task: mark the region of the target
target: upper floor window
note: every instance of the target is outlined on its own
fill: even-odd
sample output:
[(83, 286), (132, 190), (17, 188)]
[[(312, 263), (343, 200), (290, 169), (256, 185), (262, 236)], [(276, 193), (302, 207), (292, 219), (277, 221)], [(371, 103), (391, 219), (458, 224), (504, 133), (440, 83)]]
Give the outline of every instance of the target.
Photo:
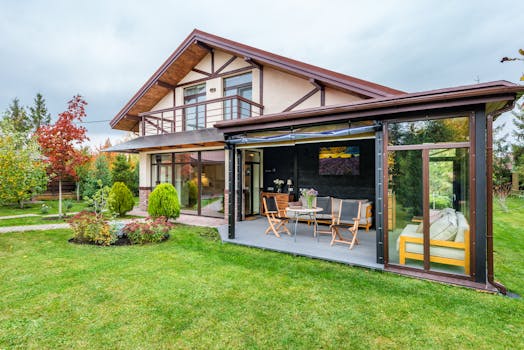
[[(238, 95), (252, 101), (252, 73), (250, 72), (245, 74), (224, 78), (224, 96), (231, 96)], [(240, 118), (246, 118), (251, 116), (251, 104), (234, 99), (224, 101), (224, 120)]]
[[(184, 129), (185, 131), (201, 129), (206, 127), (206, 108), (205, 104), (201, 104), (201, 105), (184, 108)], [(206, 84), (205, 83), (190, 87), (184, 89), (184, 103), (185, 105), (198, 103), (206, 100)]]

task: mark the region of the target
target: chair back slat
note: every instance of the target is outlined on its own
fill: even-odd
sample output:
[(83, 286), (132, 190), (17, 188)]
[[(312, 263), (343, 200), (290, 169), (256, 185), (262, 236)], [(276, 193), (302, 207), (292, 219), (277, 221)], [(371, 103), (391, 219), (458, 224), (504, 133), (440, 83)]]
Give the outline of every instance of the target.
[(265, 197), (267, 206), (267, 211), (270, 212), (274, 212), (278, 213), (278, 206), (275, 197), (269, 196), (270, 197)]
[(359, 201), (349, 200), (342, 200), (340, 204), (339, 217), (339, 223), (342, 222), (353, 222), (356, 218), (358, 222), (360, 218), (360, 203)]
[(331, 197), (317, 197), (316, 206), (317, 208), (321, 208), (323, 209), (322, 213), (329, 214), (332, 212), (331, 205)]

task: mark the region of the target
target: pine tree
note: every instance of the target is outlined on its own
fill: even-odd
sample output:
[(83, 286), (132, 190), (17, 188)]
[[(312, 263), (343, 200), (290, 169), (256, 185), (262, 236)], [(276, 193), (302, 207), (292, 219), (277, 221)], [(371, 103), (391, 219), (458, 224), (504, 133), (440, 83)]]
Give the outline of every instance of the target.
[(119, 182), (123, 182), (130, 189), (132, 184), (133, 178), (133, 173), (131, 169), (131, 166), (126, 156), (122, 154), (118, 154), (115, 159), (113, 163), (113, 167), (111, 172), (112, 176), (113, 183)]
[(51, 116), (47, 109), (45, 100), (41, 94), (37, 93), (34, 100), (34, 106), (29, 107), (30, 114), (29, 119), (32, 124), (32, 127), (35, 132), (39, 127), (43, 125), (49, 125), (51, 121)]
[(26, 134), (30, 131), (31, 125), (24, 107), (20, 105), (20, 102), (18, 98), (14, 98), (8, 108), (4, 113), (2, 121), (0, 126), (3, 131), (15, 132), (19, 133)]

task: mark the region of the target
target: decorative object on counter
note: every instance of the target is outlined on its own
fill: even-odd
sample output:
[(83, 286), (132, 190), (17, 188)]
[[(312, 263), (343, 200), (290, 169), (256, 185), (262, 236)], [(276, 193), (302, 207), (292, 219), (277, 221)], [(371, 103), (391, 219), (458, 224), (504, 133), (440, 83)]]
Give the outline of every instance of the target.
[(278, 178), (273, 181), (273, 184), (274, 182), (276, 188), (276, 192), (281, 193), (284, 184), (284, 180)]
[(292, 179), (287, 179), (286, 183), (287, 187), (288, 194), (289, 192), (290, 194), (293, 190), (293, 186), (292, 188), (293, 184)]

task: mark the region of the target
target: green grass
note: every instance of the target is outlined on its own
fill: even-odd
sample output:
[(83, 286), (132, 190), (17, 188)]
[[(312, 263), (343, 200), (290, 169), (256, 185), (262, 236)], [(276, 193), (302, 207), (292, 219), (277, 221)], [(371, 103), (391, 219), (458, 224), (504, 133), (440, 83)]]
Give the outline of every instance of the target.
[(497, 202), (494, 203), (494, 244), (495, 278), (503, 283), (510, 291), (515, 292), (524, 297), (524, 199), (514, 198), (508, 198), (507, 203), (509, 209), (508, 213), (503, 212)]
[[(26, 203), (22, 209), (14, 205), (6, 206), (0, 206), (0, 216), (7, 216), (27, 214), (36, 214), (41, 215), (41, 209), (43, 202), (50, 207), (49, 215), (54, 214), (58, 214), (58, 200), (51, 200), (49, 201), (39, 201), (35, 203)], [(82, 210), (86, 208), (87, 204), (82, 201), (78, 202), (75, 200), (73, 200), (73, 207), (68, 212), (77, 212)], [(65, 208), (63, 202), (63, 210)]]
[[(524, 348), (524, 301), (390, 274), (217, 242), (201, 236), (214, 233), (211, 229), (179, 226), (170, 240), (158, 245), (114, 247), (101, 247), (69, 244), (70, 230), (5, 234), (0, 236), (0, 348), (158, 349), (169, 348), (238, 348), (268, 349), (369, 348), (461, 348), (483, 349)], [(517, 289), (522, 289), (521, 275), (512, 275), (515, 269), (499, 275)], [(497, 255), (509, 256), (520, 246), (497, 243)], [(496, 263), (500, 271), (509, 260)], [(510, 241), (519, 237), (508, 235)]]

